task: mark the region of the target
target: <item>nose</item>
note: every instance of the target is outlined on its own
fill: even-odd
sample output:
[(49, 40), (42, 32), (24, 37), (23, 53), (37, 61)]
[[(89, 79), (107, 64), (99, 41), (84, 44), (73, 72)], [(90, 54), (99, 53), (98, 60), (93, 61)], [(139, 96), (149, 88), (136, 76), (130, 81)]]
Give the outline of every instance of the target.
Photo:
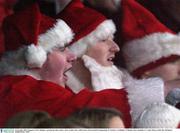
[(67, 52), (67, 61), (72, 64), (77, 58), (77, 56), (72, 52), (68, 49)]
[(112, 40), (110, 40), (111, 46), (111, 51), (116, 53), (117, 52), (121, 51), (120, 50), (119, 46)]

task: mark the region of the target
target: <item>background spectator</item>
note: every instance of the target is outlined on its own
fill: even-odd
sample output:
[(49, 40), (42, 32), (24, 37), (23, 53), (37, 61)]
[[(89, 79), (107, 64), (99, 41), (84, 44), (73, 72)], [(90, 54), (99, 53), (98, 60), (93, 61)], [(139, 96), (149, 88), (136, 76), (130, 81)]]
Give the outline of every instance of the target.
[(124, 128), (124, 126), (123, 122), (121, 118), (123, 117), (121, 113), (117, 110), (112, 108), (86, 108), (76, 112), (69, 117), (68, 116), (67, 120), (72, 121), (76, 121), (80, 123), (83, 123), (89, 127), (94, 128)]

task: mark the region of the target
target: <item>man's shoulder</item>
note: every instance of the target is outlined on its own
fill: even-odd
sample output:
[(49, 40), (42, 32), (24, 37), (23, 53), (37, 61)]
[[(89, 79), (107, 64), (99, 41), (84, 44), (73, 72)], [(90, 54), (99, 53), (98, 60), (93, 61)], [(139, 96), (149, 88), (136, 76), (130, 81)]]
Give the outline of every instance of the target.
[(49, 81), (39, 80), (36, 79), (28, 75), (8, 75), (6, 76), (1, 76), (0, 79), (0, 86), (1, 90), (6, 89), (15, 91), (20, 92), (20, 91), (25, 92), (25, 91), (28, 92), (46, 93), (44, 92), (48, 93), (52, 92), (52, 91), (57, 93), (58, 92), (62, 92), (62, 93), (66, 91), (66, 92), (70, 92), (69, 90), (63, 87)]

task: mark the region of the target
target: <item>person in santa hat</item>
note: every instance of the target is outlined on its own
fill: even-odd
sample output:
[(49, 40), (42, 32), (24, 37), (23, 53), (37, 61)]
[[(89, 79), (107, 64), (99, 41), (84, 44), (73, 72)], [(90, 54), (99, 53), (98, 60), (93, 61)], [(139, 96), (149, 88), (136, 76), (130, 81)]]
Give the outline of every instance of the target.
[[(166, 87), (165, 94), (166, 95), (175, 87), (177, 92), (180, 87), (180, 39), (179, 34), (176, 34), (164, 25), (157, 20), (153, 14), (146, 9), (136, 1), (132, 0), (130, 4), (122, 3), (122, 10), (123, 14), (122, 23), (122, 34), (124, 41), (122, 48), (123, 53), (128, 71), (133, 75), (139, 78), (158, 77), (162, 78), (164, 82)], [(177, 96), (171, 94), (165, 99), (169, 103), (170, 100), (175, 102), (171, 104), (176, 106)]]
[[(119, 47), (121, 43), (121, 34), (120, 30), (121, 30), (119, 26), (121, 21), (121, 5), (120, 7), (121, 3), (121, 0), (84, 0), (83, 2), (85, 6), (90, 7), (88, 8), (92, 8), (97, 11), (101, 13), (107, 17), (108, 19), (112, 19), (116, 27), (116, 33), (114, 35), (114, 39), (113, 39), (118, 45)], [(121, 52), (117, 52), (115, 58), (113, 59), (114, 63), (117, 67), (121, 67), (125, 68), (125, 65), (122, 57), (122, 53)]]
[(6, 121), (17, 113), (25, 111), (32, 111), (34, 110), (45, 111), (56, 118), (64, 118), (76, 111), (87, 107), (91, 108), (92, 107), (114, 108), (122, 112), (123, 116), (123, 121), (126, 127), (131, 127), (130, 107), (127, 101), (127, 94), (124, 90), (110, 89), (94, 92), (86, 88), (76, 94), (69, 88), (65, 86), (65, 84), (68, 78), (66, 72), (72, 67), (72, 63), (75, 61), (76, 57), (67, 47), (73, 37), (73, 33), (67, 24), (60, 19), (54, 19), (42, 14), (37, 4), (36, 3), (6, 18), (3, 24), (3, 28), (5, 36), (5, 49), (0, 61), (0, 117), (1, 115), (0, 124), (2, 128)]
[[(113, 40), (113, 36), (116, 30), (114, 23), (110, 20), (109, 20), (100, 13), (94, 10), (84, 6), (79, 0), (74, 0), (56, 17), (63, 19), (72, 28), (75, 33), (75, 37), (70, 48), (77, 56), (78, 58), (73, 66), (72, 71), (70, 71), (66, 74), (70, 75), (67, 84), (70, 88), (73, 87), (73, 91), (77, 92), (81, 90), (85, 86), (91, 85), (94, 91), (99, 91), (108, 88), (114, 88), (118, 90), (123, 90), (128, 93), (127, 97), (128, 97), (127, 101), (131, 108), (132, 123), (134, 123), (140, 114), (145, 108), (148, 105), (154, 102), (164, 102), (164, 83), (161, 79), (157, 78), (151, 78), (144, 80), (137, 80), (132, 78), (132, 77), (116, 67), (113, 63), (113, 58), (115, 57), (115, 53), (119, 51), (119, 47), (117, 45)], [(81, 16), (81, 19), (78, 17)]]
[(179, 123), (180, 123), (180, 110), (179, 110), (173, 106), (170, 105), (165, 103), (154, 103), (150, 105), (145, 109), (137, 120), (135, 126), (135, 128), (177, 128)]
[(124, 43), (122, 49), (128, 71), (137, 77), (144, 77), (157, 76), (161, 77), (164, 81), (168, 81), (178, 79), (180, 78), (179, 71), (180, 73), (179, 63), (180, 47), (179, 42), (180, 44), (180, 37), (157, 20), (153, 14), (147, 10), (137, 2), (134, 0), (132, 0), (131, 4), (122, 3), (123, 18), (122, 19), (122, 34)]

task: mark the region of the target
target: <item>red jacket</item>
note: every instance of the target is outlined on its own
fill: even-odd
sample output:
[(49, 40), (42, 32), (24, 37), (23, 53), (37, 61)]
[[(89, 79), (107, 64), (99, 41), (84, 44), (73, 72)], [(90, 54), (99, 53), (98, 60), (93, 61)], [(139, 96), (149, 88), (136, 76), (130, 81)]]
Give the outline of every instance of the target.
[(77, 94), (73, 93), (70, 89), (62, 87), (56, 84), (47, 81), (37, 80), (29, 76), (5, 76), (0, 78), (0, 127), (3, 127), (4, 123), (10, 118), (14, 115), (19, 112), (31, 110), (39, 110), (46, 111), (55, 117), (66, 117), (72, 113), (82, 108), (87, 107), (112, 107), (117, 109), (123, 113), (124, 122), (126, 127), (131, 127), (130, 107), (128, 103), (127, 94), (123, 89), (108, 89), (98, 92), (94, 92), (88, 89), (84, 89)]

